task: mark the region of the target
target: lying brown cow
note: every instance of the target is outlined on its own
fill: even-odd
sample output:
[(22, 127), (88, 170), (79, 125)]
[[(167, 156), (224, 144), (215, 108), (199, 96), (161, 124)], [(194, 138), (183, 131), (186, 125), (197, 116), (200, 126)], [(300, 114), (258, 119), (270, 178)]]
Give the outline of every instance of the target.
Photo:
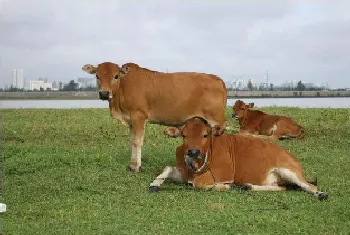
[(274, 115), (270, 115), (258, 110), (251, 110), (255, 103), (245, 104), (242, 100), (237, 100), (233, 108), (234, 113), (232, 114), (232, 118), (239, 119), (240, 129), (239, 133), (244, 135), (244, 134), (260, 136), (268, 136), (274, 139), (290, 139), (294, 138), (299, 139), (305, 137), (305, 132), (304, 128), (290, 118), (285, 116)]
[(130, 128), (131, 144), (132, 153), (130, 169), (136, 172), (139, 171), (141, 164), (141, 147), (143, 143), (145, 124), (147, 120), (152, 122), (169, 126), (176, 126), (180, 124), (185, 120), (194, 116), (199, 116), (208, 120), (210, 124), (224, 126), (225, 122), (225, 111), (227, 100), (227, 93), (225, 84), (219, 77), (209, 74), (190, 72), (166, 73), (154, 71), (141, 67), (133, 63), (124, 64), (121, 68), (116, 64), (109, 62), (105, 62), (95, 66), (88, 64), (84, 65), (82, 69), (88, 73), (95, 74), (98, 81), (100, 99), (109, 101), (110, 115), (114, 118), (120, 120), (122, 124)]
[(175, 137), (183, 136), (184, 143), (176, 149), (176, 167), (167, 166), (163, 171), (150, 185), (150, 192), (158, 191), (159, 187), (166, 179), (170, 179), (181, 182), (190, 183), (195, 187), (205, 189), (227, 190), (236, 187), (247, 190), (260, 191), (280, 191), (285, 190), (290, 186), (299, 187), (305, 191), (311, 193), (319, 199), (323, 200), (328, 198), (328, 194), (324, 192), (318, 191), (316, 186), (305, 180), (301, 165), (296, 158), (276, 144), (255, 138), (236, 135), (231, 135), (223, 134), (223, 129), (219, 126), (210, 127), (206, 120), (199, 118), (192, 118), (186, 122), (183, 128), (169, 127), (163, 132), (168, 136)]

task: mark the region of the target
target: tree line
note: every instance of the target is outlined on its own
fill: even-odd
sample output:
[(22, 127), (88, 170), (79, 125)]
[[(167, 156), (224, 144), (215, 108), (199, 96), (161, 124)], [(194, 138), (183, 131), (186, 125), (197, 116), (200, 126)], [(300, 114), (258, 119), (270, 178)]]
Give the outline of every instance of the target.
[[(305, 90), (312, 91), (319, 91), (325, 89), (321, 87), (314, 87), (306, 88), (304, 83), (301, 81), (298, 82), (296, 87), (274, 87), (274, 84), (270, 83), (268, 88), (266, 87), (260, 86), (256, 88), (253, 85), (252, 81), (250, 79), (247, 84), (247, 88), (242, 90), (251, 90), (249, 91), (258, 90), (267, 90), (272, 91), (276, 90), (283, 91), (288, 91), (292, 90), (297, 91), (307, 91)], [(235, 89), (229, 88), (226, 90), (233, 90)]]
[[(95, 87), (93, 87), (79, 88), (79, 83), (75, 82), (76, 81), (72, 80), (67, 84), (63, 85), (63, 84), (59, 86), (58, 91), (95, 91), (98, 89)], [(24, 90), (24, 89), (15, 88), (11, 85), (12, 86), (7, 89), (0, 88), (0, 92), (1, 91), (19, 92), (24, 91)], [(33, 91), (51, 91), (51, 88), (47, 88), (45, 89), (42, 87), (39, 88), (41, 89), (34, 89)], [(32, 90), (25, 90), (25, 91), (31, 92)]]

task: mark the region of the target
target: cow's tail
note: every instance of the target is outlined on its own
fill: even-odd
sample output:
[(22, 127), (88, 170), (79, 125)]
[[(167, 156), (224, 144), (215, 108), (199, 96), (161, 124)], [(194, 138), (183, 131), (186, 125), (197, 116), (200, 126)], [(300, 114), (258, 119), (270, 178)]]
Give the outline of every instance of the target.
[(299, 136), (298, 134), (298, 139), (301, 139), (305, 137), (305, 130), (302, 126), (301, 128)]

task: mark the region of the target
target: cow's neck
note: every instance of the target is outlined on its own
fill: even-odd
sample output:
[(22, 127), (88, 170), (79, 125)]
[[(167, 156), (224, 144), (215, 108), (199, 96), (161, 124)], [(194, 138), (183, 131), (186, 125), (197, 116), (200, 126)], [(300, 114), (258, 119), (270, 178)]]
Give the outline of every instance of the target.
[(118, 79), (118, 80), (112, 83), (112, 90), (113, 96), (109, 103), (110, 114), (113, 119), (117, 119), (121, 121), (123, 125), (128, 126), (128, 120), (125, 119), (125, 115), (121, 112), (121, 106), (120, 101), (121, 103), (119, 87), (120, 87), (120, 79)]
[(208, 170), (210, 171), (210, 165), (212, 160), (212, 156), (213, 150), (212, 151), (214, 140), (214, 136), (210, 136), (208, 140), (209, 141), (209, 145), (206, 152), (204, 156), (200, 162), (200, 166), (199, 167), (194, 173), (198, 174), (202, 174), (204, 172)]
[(247, 125), (248, 125), (249, 120), (252, 119), (252, 115), (254, 111), (248, 109), (247, 111), (247, 115), (243, 118), (239, 120), (239, 125), (240, 123), (241, 128), (243, 128)]

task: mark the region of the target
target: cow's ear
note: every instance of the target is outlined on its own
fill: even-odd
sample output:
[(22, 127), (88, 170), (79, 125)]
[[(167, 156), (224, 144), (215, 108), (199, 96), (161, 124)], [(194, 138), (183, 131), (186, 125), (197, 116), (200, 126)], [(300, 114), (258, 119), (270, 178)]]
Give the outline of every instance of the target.
[(216, 126), (212, 127), (212, 131), (213, 135), (218, 136), (222, 135), (223, 134), (225, 129), (221, 126), (219, 125), (214, 125)]
[(96, 69), (96, 67), (90, 64), (85, 64), (82, 68), (82, 70), (90, 74), (95, 74), (96, 72), (97, 67)]
[(130, 68), (128, 66), (124, 65), (123, 65), (120, 70), (120, 73), (121, 77), (125, 76), (130, 70)]
[(254, 103), (252, 102), (253, 103), (249, 103), (249, 108), (253, 108), (254, 107)]
[(181, 136), (182, 132), (181, 129), (180, 129), (176, 127), (169, 127), (164, 130), (164, 134), (170, 137), (177, 137)]

